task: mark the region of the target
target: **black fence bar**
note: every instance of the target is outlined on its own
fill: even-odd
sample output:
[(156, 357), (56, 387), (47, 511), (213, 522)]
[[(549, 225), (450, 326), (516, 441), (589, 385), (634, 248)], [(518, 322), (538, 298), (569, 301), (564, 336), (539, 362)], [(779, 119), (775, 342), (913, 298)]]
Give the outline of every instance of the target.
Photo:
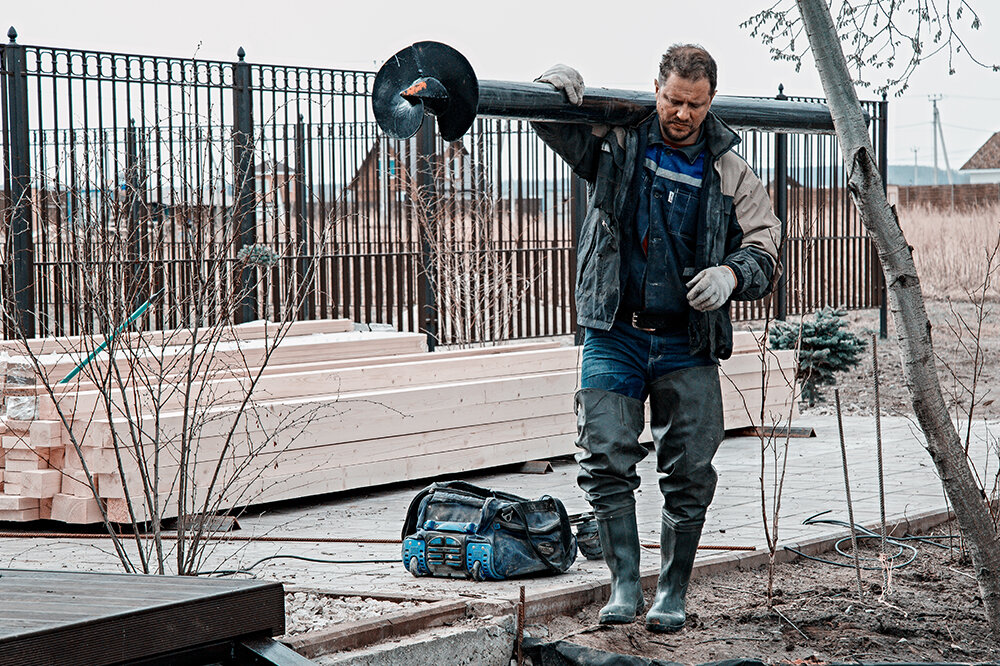
[(437, 189), (436, 156), (438, 152), (434, 123), (428, 118), (423, 122), (417, 135), (416, 162), (416, 191), (411, 194), (420, 237), (420, 264), (418, 305), (422, 330), (426, 333), (428, 347), (432, 352), (439, 340), (438, 323), (439, 317), (437, 295), (442, 283), (442, 276), (438, 270), (435, 246), (442, 242)]
[[(879, 111), (878, 122), (878, 164), (884, 188), (887, 188), (888, 158), (888, 106), (887, 95), (883, 93), (882, 99), (878, 106)], [(875, 281), (878, 286), (880, 313), (880, 338), (885, 340), (888, 336), (888, 303), (887, 286), (884, 273), (881, 266), (880, 260), (876, 259)]]
[[(239, 243), (240, 249), (253, 247), (256, 243), (256, 229), (257, 225), (255, 212), (256, 186), (256, 173), (254, 161), (254, 143), (255, 139), (250, 65), (245, 62), (245, 51), (241, 46), (237, 53), (238, 61), (233, 68), (233, 128), (232, 132), (233, 154), (234, 223), (239, 232)], [(247, 261), (240, 270), (239, 287), (242, 295), (239, 316), (241, 323), (257, 319), (258, 308), (256, 291), (254, 287), (257, 279), (255, 266)]]
[(5, 318), (14, 328), (8, 332), (17, 336), (34, 337), (36, 332), (36, 321), (34, 267), (34, 248), (31, 219), (31, 165), (29, 139), (28, 90), (24, 48), (16, 43), (17, 32), (11, 27), (8, 33), (10, 42), (4, 47), (3, 58), (5, 91), (5, 154), (8, 158), (5, 179), (8, 196), (9, 216), (5, 215), (12, 267), (12, 299), (14, 306)]
[[(774, 158), (774, 179), (775, 185), (773, 202), (775, 213), (781, 223), (782, 233), (782, 239), (786, 238), (788, 207), (788, 138), (786, 133), (776, 133), (775, 137)], [(779, 320), (785, 320), (788, 314), (787, 293), (787, 280), (779, 277), (775, 295), (776, 301), (775, 318)], [(787, 242), (781, 242), (779, 264), (782, 274), (787, 270), (788, 256)], [(779, 91), (776, 99), (781, 100), (786, 99), (783, 90), (783, 85), (779, 85)]]
[[(587, 186), (533, 133), (527, 121), (480, 118), (460, 141), (447, 143), (439, 135), (395, 141), (378, 132), (370, 108), (372, 72), (248, 63), (241, 49), (235, 62), (208, 61), (2, 44), (5, 188), (1, 206), (8, 244), (18, 223), (32, 236), (34, 292), (22, 305), (37, 316), (37, 335), (72, 335), (108, 331), (107, 315), (93, 300), (99, 296), (130, 304), (163, 288), (164, 294), (136, 326), (167, 328), (200, 325), (230, 316), (238, 322), (263, 317), (341, 317), (427, 333), (432, 344), (465, 344), (575, 333), (575, 236), (584, 214)], [(738, 149), (767, 184), (779, 213), (784, 205), (787, 233), (779, 292), (785, 300), (734, 304), (737, 319), (763, 319), (768, 313), (805, 314), (820, 307), (869, 308), (885, 302), (877, 258), (850, 201), (834, 136), (743, 131)], [(885, 106), (865, 102), (881, 164), (884, 159)], [(0, 279), (14, 285), (13, 247), (3, 247)], [(23, 55), (22, 91), (13, 91), (13, 48)], [(14, 111), (14, 95), (26, 96), (31, 113)], [(26, 119), (20, 140), (14, 132), (14, 115)], [(21, 152), (31, 157), (30, 168), (14, 163)], [(16, 309), (7, 286), (3, 312)], [(432, 216), (418, 193), (431, 192)], [(231, 312), (224, 306), (234, 298), (240, 302)], [(18, 197), (12, 186), (27, 183)]]

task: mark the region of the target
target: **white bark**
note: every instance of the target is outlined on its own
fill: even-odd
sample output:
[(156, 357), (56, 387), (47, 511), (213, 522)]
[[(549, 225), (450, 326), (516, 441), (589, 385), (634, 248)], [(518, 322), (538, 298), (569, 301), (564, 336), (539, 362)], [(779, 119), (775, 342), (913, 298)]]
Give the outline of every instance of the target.
[(911, 250), (902, 233), (895, 210), (888, 204), (863, 115), (827, 2), (823, 0), (797, 0), (812, 51), (833, 118), (836, 132), (849, 174), (849, 190), (867, 231), (875, 243), (887, 281), (889, 302), (898, 334), (905, 382), (910, 392), (915, 413), (926, 439), (926, 445), (941, 478), (963, 534), (967, 540), (988, 620), (995, 637), (1000, 637), (1000, 542), (986, 503), (969, 467), (959, 436), (946, 408), (938, 379), (931, 339), (931, 330)]

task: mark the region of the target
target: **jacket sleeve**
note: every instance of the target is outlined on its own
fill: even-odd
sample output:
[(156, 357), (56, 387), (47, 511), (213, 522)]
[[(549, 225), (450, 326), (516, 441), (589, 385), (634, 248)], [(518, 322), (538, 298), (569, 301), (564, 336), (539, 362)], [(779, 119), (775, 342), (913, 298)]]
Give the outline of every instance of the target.
[(732, 298), (736, 300), (756, 300), (771, 292), (777, 274), (778, 249), (781, 244), (781, 223), (774, 213), (766, 190), (760, 180), (745, 161), (730, 151), (722, 158), (720, 166), (723, 194), (732, 196), (732, 210), (727, 238), (726, 255), (722, 263), (731, 268), (736, 276), (737, 282)]
[(540, 138), (561, 157), (566, 161), (576, 174), (588, 182), (593, 183), (596, 177), (598, 158), (603, 137), (596, 126), (585, 124), (546, 122), (531, 122), (532, 127)]

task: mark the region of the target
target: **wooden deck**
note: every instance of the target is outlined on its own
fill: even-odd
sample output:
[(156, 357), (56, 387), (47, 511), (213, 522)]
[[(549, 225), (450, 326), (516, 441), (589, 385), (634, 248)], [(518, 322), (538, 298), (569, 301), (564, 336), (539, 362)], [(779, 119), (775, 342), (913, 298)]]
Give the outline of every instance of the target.
[(104, 666), (145, 660), (236, 640), (268, 637), (284, 633), (284, 595), (281, 583), (244, 580), (228, 580), (187, 577), (40, 571), (0, 569), (0, 666)]

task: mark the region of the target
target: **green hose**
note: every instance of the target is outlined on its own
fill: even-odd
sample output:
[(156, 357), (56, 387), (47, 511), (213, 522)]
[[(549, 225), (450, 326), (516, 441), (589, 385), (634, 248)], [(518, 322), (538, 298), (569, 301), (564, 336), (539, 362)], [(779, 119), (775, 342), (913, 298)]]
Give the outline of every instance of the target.
[(112, 340), (121, 333), (145, 312), (155, 300), (161, 296), (166, 289), (161, 288), (135, 310), (125, 322), (112, 333), (92, 352), (65, 377), (58, 383), (63, 384), (67, 383), (77, 375), (81, 371), (102, 351), (103, 351)]

